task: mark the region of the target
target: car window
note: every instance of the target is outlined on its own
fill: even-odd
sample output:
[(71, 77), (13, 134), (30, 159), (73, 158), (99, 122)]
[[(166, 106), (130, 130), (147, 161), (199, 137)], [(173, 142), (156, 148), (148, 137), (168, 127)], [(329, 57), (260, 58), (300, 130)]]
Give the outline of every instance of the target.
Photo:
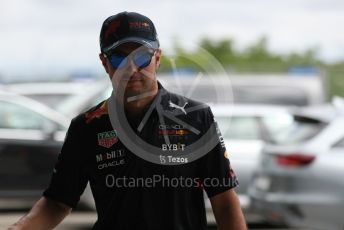
[(72, 97), (62, 103), (59, 104), (55, 109), (59, 112), (65, 115), (70, 116), (72, 113), (73, 117), (75, 112), (77, 114), (83, 112), (98, 104), (102, 101), (110, 97), (110, 96), (112, 92), (112, 86), (111, 88), (107, 88), (98, 95), (94, 95), (94, 98), (87, 98), (85, 101), (85, 96), (78, 96)]
[(260, 118), (263, 124), (263, 125), (268, 133), (269, 137), (269, 139), (273, 138), (279, 135), (282, 131), (290, 128), (293, 124), (294, 120), (292, 115), (285, 113), (276, 113), (278, 114), (267, 115), (263, 116)]
[(333, 147), (338, 148), (344, 148), (344, 138), (343, 138), (335, 144), (334, 143)]
[(110, 88), (108, 88), (105, 90), (99, 95), (91, 100), (88, 105), (83, 107), (84, 111), (86, 109), (88, 109), (98, 104), (103, 101), (108, 99), (111, 96), (112, 92), (112, 87)]
[(67, 100), (73, 96), (72, 94), (26, 94), (28, 95), (23, 94), (26, 96), (41, 103), (46, 105), (52, 108), (56, 108), (62, 102)]
[(256, 118), (254, 117), (245, 117), (234, 116), (230, 117), (216, 117), (216, 120), (222, 133), (223, 137), (227, 139), (246, 140), (250, 140), (261, 139), (260, 135), (259, 126)]
[(270, 136), (269, 141), (275, 144), (295, 144), (303, 142), (308, 140), (315, 136), (318, 133), (325, 127), (325, 123), (315, 119), (307, 117), (300, 116), (286, 115), (284, 116), (271, 116), (263, 117), (262, 121), (267, 128)]
[(53, 125), (53, 122), (49, 120), (43, 116), (27, 108), (20, 105), (8, 102), (0, 101), (0, 128), (13, 129), (30, 129), (41, 130), (48, 125)]

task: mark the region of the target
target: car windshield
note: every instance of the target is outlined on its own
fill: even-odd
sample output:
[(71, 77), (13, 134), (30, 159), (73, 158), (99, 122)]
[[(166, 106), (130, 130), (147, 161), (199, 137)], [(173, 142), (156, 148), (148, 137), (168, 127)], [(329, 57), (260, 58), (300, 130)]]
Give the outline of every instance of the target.
[(241, 116), (223, 117), (225, 116), (216, 116), (216, 120), (218, 124), (223, 136), (225, 139), (238, 140), (256, 140), (261, 139), (261, 135), (260, 134), (257, 120), (255, 117)]
[(308, 140), (315, 136), (318, 133), (325, 127), (325, 123), (313, 118), (301, 116), (293, 115), (295, 116), (289, 115), (283, 116), (272, 116), (262, 117), (262, 121), (264, 125), (267, 129), (270, 138), (266, 141), (276, 144), (284, 145), (289, 144), (295, 144), (303, 142)]

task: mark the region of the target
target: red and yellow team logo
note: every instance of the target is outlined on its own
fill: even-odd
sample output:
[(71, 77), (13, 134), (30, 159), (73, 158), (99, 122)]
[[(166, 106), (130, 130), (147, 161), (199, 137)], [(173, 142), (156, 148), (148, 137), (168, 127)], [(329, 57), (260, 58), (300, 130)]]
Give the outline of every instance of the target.
[(188, 133), (188, 131), (183, 129), (179, 129), (181, 130), (176, 130), (176, 135), (181, 135), (181, 136), (189, 134)]
[(147, 22), (143, 22), (142, 25), (144, 27), (149, 27), (149, 24)]
[(85, 114), (86, 122), (86, 123), (90, 123), (93, 120), (97, 118), (99, 118), (104, 115), (107, 114), (108, 114), (108, 103), (106, 100), (99, 108), (94, 111), (89, 112)]
[(189, 134), (189, 131), (187, 130), (181, 129), (177, 130), (179, 129), (176, 130), (172, 129), (167, 129), (165, 130), (159, 130), (158, 133), (159, 135), (163, 135), (178, 136), (183, 136)]
[(105, 39), (108, 39), (109, 36), (113, 34), (115, 34), (115, 33), (120, 25), (120, 21), (113, 21), (108, 27), (104, 35)]
[(129, 22), (129, 26), (130, 28), (141, 29), (149, 30), (150, 28), (150, 27), (149, 23), (140, 21), (136, 21), (132, 22)]

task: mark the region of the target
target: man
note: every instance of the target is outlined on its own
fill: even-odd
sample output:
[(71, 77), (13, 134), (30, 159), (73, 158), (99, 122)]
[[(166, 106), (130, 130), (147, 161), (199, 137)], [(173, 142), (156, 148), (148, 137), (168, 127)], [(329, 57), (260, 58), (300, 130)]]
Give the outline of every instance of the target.
[[(197, 141), (202, 140), (201, 136), (214, 124), (213, 117), (209, 108), (200, 103), (166, 91), (156, 79), (155, 74), (160, 64), (161, 54), (155, 28), (151, 20), (140, 14), (129, 12), (123, 12), (105, 19), (100, 34), (101, 52), (99, 56), (103, 66), (113, 83), (114, 93), (112, 97), (73, 119), (57, 162), (49, 187), (27, 215), (22, 218), (9, 229), (52, 229), (62, 221), (76, 205), (89, 180), (97, 208), (98, 219), (92, 229), (106, 229), (127, 230), (144, 229), (150, 230), (159, 229), (170, 230), (193, 229), (207, 229), (203, 193), (203, 189), (208, 193), (219, 230), (239, 230), (246, 229), (245, 223), (238, 199), (233, 188), (237, 185), (237, 181), (226, 157), (225, 148), (215, 133), (217, 143), (205, 155), (201, 154), (193, 158), (184, 152)], [(209, 185), (206, 179), (216, 179), (219, 184)], [(163, 153), (156, 155), (152, 154), (154, 147)], [(122, 110), (118, 107), (122, 107), (125, 119), (119, 119)], [(198, 106), (199, 110), (191, 110)], [(220, 183), (226, 181), (230, 183)]]

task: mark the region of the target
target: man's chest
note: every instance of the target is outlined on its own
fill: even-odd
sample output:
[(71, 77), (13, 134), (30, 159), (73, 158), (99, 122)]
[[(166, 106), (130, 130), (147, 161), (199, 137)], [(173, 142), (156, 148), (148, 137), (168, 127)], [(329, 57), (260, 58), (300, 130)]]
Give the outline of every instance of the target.
[[(112, 127), (108, 121), (95, 126), (88, 139), (90, 143), (88, 143), (91, 156), (90, 169), (91, 173), (90, 182), (99, 185), (109, 187), (109, 180), (128, 177), (137, 178), (153, 178), (159, 175), (164, 175), (168, 177), (178, 177), (176, 176), (194, 177), (196, 174), (195, 164), (182, 164), (179, 166), (169, 166), (148, 162), (140, 157), (138, 152), (132, 152), (120, 139), (117, 130)], [(165, 157), (164, 161), (173, 160), (178, 160), (178, 156), (177, 149), (182, 151), (196, 138), (187, 128), (182, 125), (171, 122), (163, 124), (156, 122), (151, 122), (140, 132), (136, 132), (136, 137), (147, 144), (159, 149), (163, 152), (168, 151), (171, 153), (171, 157)], [(133, 144), (136, 143), (134, 139)], [(138, 151), (140, 150), (138, 145)]]

